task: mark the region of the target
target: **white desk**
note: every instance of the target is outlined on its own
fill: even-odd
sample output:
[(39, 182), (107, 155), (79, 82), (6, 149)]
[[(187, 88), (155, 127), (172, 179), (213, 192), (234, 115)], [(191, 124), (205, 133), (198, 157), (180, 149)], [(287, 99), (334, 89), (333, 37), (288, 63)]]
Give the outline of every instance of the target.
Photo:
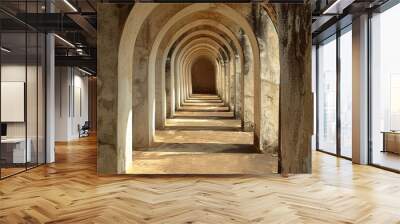
[[(6, 151), (7, 150), (9, 150), (9, 147), (12, 147), (12, 163), (20, 163), (31, 162), (31, 143), (32, 145), (31, 139), (28, 138), (26, 141), (28, 143), (25, 152), (25, 138), (4, 138), (6, 139), (1, 139), (2, 148), (3, 146), (7, 147)], [(3, 147), (2, 150), (3, 152)]]

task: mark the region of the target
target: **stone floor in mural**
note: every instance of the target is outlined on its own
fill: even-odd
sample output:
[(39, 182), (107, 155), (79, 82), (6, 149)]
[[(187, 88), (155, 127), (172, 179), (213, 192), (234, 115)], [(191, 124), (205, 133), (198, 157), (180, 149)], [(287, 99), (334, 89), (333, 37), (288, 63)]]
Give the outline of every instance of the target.
[(252, 132), (245, 132), (241, 131), (241, 121), (234, 118), (234, 114), (218, 96), (197, 94), (185, 101), (180, 109), (176, 111), (174, 117), (166, 120), (165, 127), (163, 130), (157, 130), (155, 136), (155, 142), (153, 146), (149, 148), (135, 148), (133, 155), (133, 165), (127, 172), (131, 174), (262, 174), (276, 172), (277, 166), (277, 158), (266, 154), (261, 154), (253, 144), (254, 137)]

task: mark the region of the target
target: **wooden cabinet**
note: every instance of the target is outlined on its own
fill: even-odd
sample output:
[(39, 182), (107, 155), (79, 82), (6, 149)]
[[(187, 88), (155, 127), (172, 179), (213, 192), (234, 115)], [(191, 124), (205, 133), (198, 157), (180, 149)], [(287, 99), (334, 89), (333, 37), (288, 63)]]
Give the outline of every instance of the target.
[(382, 132), (383, 134), (383, 152), (390, 152), (398, 154), (400, 154), (400, 132)]

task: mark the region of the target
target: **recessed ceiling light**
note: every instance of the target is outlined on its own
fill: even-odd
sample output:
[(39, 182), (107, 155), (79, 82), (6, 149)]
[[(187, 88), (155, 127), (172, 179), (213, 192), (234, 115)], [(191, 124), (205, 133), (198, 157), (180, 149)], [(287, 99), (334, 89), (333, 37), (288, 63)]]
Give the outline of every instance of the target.
[(90, 76), (94, 75), (93, 74), (85, 70), (78, 67), (78, 70), (84, 73), (85, 74), (89, 75)]
[(322, 14), (326, 15), (329, 14), (342, 14), (344, 9), (346, 8), (354, 2), (356, 0), (337, 0), (331, 4), (327, 9), (326, 8)]
[(75, 45), (68, 41), (62, 37), (56, 34), (54, 34), (54, 36), (69, 46), (73, 48), (75, 48)]

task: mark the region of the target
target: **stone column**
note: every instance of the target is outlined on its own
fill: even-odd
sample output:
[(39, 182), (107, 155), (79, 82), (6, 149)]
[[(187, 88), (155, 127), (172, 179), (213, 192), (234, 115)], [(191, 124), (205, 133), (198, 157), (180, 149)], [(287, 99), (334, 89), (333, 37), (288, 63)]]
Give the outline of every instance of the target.
[(175, 86), (174, 90), (175, 94), (174, 109), (177, 110), (179, 109), (181, 104), (180, 103), (181, 94), (180, 85), (180, 77), (177, 71), (178, 71), (177, 67), (177, 63), (175, 59), (175, 57), (171, 57), (171, 73), (173, 78), (174, 76), (174, 86)]
[(97, 86), (97, 104), (98, 116), (97, 121), (98, 125), (97, 140), (98, 138), (97, 161), (97, 171), (102, 174), (113, 173), (118, 173), (117, 166), (118, 166), (117, 155), (117, 101), (117, 86), (118, 61), (119, 35), (120, 31), (118, 26), (119, 20), (119, 11), (117, 7), (113, 5), (102, 4), (98, 4), (98, 40), (98, 47), (97, 51), (98, 55), (98, 71), (97, 75), (98, 79)]
[(230, 111), (235, 111), (235, 99), (236, 85), (235, 77), (236, 73), (235, 68), (235, 59), (233, 54), (231, 57), (231, 59), (229, 62), (230, 72), (229, 77), (230, 87), (229, 92), (230, 90), (229, 96), (230, 94), (230, 101), (229, 108), (230, 106)]
[(226, 102), (226, 62), (223, 58), (222, 60), (222, 67), (221, 80), (221, 84), (222, 98), (225, 104)]
[(280, 50), (280, 148), (281, 152), (280, 159), (281, 174), (294, 173), (311, 173), (311, 140), (313, 129), (313, 101), (311, 87), (311, 51), (312, 47), (311, 26), (311, 4), (308, 2), (304, 4), (281, 4), (276, 7)]
[(242, 107), (243, 105), (243, 127), (245, 132), (250, 132), (254, 130), (254, 82), (253, 65), (254, 61), (250, 41), (246, 35), (242, 34), (241, 37), (241, 45), (243, 50), (244, 56), (243, 80), (243, 85), (242, 96), (243, 102)]
[(230, 104), (230, 64), (228, 60), (225, 63), (225, 91), (226, 97), (225, 95), (226, 105), (229, 106)]
[(97, 54), (98, 59), (97, 86), (97, 124), (98, 128), (97, 133), (97, 172), (100, 174), (113, 174), (123, 172), (124, 168), (121, 164), (125, 163), (124, 158), (118, 155), (117, 148), (117, 118), (118, 110), (117, 106), (118, 100), (117, 96), (118, 88), (118, 53), (120, 38), (122, 32), (123, 24), (130, 10), (129, 6), (120, 7), (115, 4), (108, 4), (98, 3), (98, 28), (97, 41), (98, 45)]
[(162, 72), (158, 68), (162, 67), (163, 70), (166, 68), (162, 66), (162, 60), (161, 56), (157, 56), (159, 57), (156, 57), (156, 66), (155, 64), (156, 69), (155, 80), (154, 79), (155, 85), (155, 109), (154, 107), (155, 113), (155, 129), (162, 129), (164, 128), (165, 120), (167, 112), (166, 113), (167, 108), (166, 91), (166, 77), (162, 75)]
[(259, 13), (256, 14), (261, 18), (258, 18), (257, 35), (260, 51), (261, 68), (260, 77), (256, 77), (255, 90), (255, 116), (255, 144), (262, 152), (267, 153), (278, 154), (279, 148), (279, 83), (280, 79), (279, 48), (279, 37), (272, 21), (264, 9), (260, 9)]
[(165, 91), (166, 97), (165, 95), (166, 105), (166, 118), (171, 118), (171, 117), (173, 114), (173, 110), (172, 105), (173, 105), (172, 101), (173, 101), (172, 93), (173, 89), (173, 78), (171, 77), (170, 64), (170, 59), (168, 58), (165, 64), (165, 67), (162, 68), (165, 69)]
[(240, 61), (240, 57), (238, 55), (236, 56), (235, 57), (235, 73), (236, 71), (235, 78), (235, 118), (237, 119), (241, 119), (242, 117), (242, 80), (242, 69)]
[(149, 75), (149, 69), (148, 65), (149, 61), (150, 48), (151, 44), (149, 42), (150, 37), (148, 34), (151, 25), (149, 22), (145, 22), (141, 27), (142, 31), (138, 33), (138, 35), (135, 44), (133, 60), (132, 93), (133, 117), (133, 136), (134, 148), (141, 147), (149, 147), (152, 142), (153, 136), (152, 126), (155, 101), (155, 77)]
[(218, 59), (217, 61), (216, 72), (216, 83), (217, 91), (217, 95), (221, 96), (221, 86), (220, 83), (222, 70), (221, 72), (221, 63)]

